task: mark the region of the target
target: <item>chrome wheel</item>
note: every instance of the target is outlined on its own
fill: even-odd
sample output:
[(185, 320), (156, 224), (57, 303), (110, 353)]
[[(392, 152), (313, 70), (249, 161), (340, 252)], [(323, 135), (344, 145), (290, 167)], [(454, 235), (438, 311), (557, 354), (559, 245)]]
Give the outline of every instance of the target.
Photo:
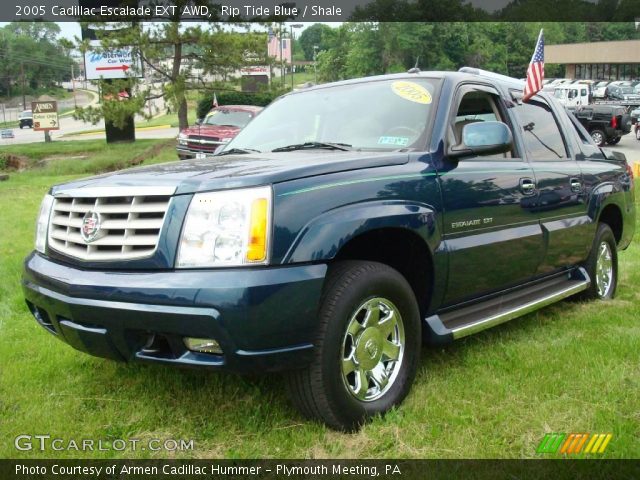
[(392, 386), (401, 368), (404, 354), (405, 342), (403, 320), (397, 307), (390, 301), (384, 298), (372, 298), (361, 304), (355, 311), (349, 321), (342, 343), (342, 377), (345, 385), (350, 393), (358, 400), (367, 402), (376, 400), (384, 395)]
[(596, 145), (601, 145), (604, 143), (604, 139), (602, 134), (598, 131), (596, 131), (592, 133), (591, 136), (593, 140)]
[(611, 248), (608, 242), (602, 242), (598, 249), (598, 254), (596, 262), (596, 278), (595, 278), (597, 290), (600, 297), (606, 297), (609, 293), (613, 283), (613, 262)]

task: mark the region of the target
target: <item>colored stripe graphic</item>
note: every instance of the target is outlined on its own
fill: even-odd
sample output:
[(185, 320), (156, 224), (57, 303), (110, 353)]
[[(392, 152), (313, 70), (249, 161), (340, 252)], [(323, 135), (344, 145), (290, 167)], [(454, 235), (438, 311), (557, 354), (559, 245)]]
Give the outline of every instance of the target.
[(567, 434), (548, 433), (542, 440), (537, 449), (537, 453), (556, 453), (556, 452), (562, 443)]
[(547, 433), (543, 438), (536, 451), (538, 453), (545, 453), (552, 454), (556, 453), (572, 455), (581, 453), (590, 454), (600, 454), (604, 453), (613, 435), (609, 433), (600, 434), (578, 433)]
[(604, 453), (612, 437), (612, 434), (593, 434), (585, 450), (585, 453)]

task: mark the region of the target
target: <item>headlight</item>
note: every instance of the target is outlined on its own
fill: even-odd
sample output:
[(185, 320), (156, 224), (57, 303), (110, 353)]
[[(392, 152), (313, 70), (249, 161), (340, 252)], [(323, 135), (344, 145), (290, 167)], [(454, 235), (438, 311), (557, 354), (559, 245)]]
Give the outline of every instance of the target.
[(44, 198), (41, 204), (37, 220), (35, 242), (35, 249), (41, 253), (45, 253), (46, 244), (49, 221), (50, 216), (53, 204), (54, 197), (48, 194)]
[(271, 187), (256, 188), (195, 194), (188, 209), (180, 242), (177, 265), (180, 268), (188, 268), (266, 264), (268, 260), (269, 237), (271, 225), (271, 214), (272, 192)]
[(181, 145), (187, 145), (187, 143), (188, 135), (184, 133), (179, 133), (178, 138), (178, 143)]

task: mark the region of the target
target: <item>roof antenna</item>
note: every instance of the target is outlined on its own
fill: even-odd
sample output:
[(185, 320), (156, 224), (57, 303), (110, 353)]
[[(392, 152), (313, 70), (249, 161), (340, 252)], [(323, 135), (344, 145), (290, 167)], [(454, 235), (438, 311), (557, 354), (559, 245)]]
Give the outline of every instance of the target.
[(419, 73), (420, 71), (419, 67), (418, 66), (420, 57), (419, 54), (416, 58), (416, 61), (414, 67), (408, 70), (408, 73)]

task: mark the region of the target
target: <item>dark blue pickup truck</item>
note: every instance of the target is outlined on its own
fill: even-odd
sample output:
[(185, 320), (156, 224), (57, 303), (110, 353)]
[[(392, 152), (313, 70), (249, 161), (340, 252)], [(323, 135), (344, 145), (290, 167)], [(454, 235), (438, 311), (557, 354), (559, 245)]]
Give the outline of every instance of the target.
[(53, 187), (44, 200), (37, 221), (36, 250), (26, 259), (22, 283), (28, 307), (41, 326), (78, 350), (109, 359), (248, 372), (285, 370), (291, 397), (304, 414), (340, 429), (354, 429), (369, 417), (400, 403), (410, 390), (423, 344), (442, 344), (488, 328), (575, 294), (600, 300), (614, 297), (618, 275), (617, 250), (628, 247), (635, 229), (633, 175), (623, 155), (599, 149), (577, 120), (544, 92), (522, 103), (522, 82), (480, 70), (464, 69), (459, 72), (410, 72), (323, 85), (288, 94), (275, 101), (215, 157), (126, 170)]

